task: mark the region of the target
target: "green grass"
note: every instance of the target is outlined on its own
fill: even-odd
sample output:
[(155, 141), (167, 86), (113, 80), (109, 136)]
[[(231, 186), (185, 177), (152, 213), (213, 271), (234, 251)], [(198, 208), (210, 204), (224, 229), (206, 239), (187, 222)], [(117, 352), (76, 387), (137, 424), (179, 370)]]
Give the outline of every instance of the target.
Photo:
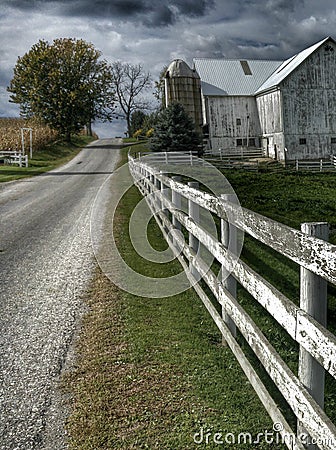
[(302, 222), (327, 221), (331, 227), (331, 242), (336, 243), (336, 192), (335, 188), (336, 182), (336, 174), (332, 173), (285, 172), (275, 173), (252, 173), (244, 171), (231, 171), (223, 172), (233, 187), (242, 205), (247, 208), (295, 228), (299, 229)]
[(126, 143), (136, 143), (137, 141), (137, 139), (132, 137), (130, 138), (123, 138), (123, 142)]
[[(251, 448), (251, 445), (217, 445), (213, 443), (214, 432), (233, 433), (236, 437), (242, 432), (257, 433), (272, 429), (272, 422), (240, 368), (230, 350), (221, 345), (221, 336), (195, 292), (191, 289), (177, 296), (161, 299), (141, 298), (122, 291), (97, 270), (86, 299), (90, 310), (84, 320), (77, 346), (78, 357), (76, 370), (68, 374), (64, 381), (72, 393), (72, 414), (69, 419), (70, 449), (164, 449), (179, 450), (203, 448)], [(232, 171), (225, 173), (235, 190), (243, 206), (297, 228), (305, 221), (328, 221), (331, 225), (331, 240), (335, 242), (336, 217), (334, 187), (336, 179), (335, 174), (279, 174)], [(295, 302), (299, 302), (299, 273), (298, 266), (250, 237), (245, 238), (242, 258)], [(176, 261), (163, 265), (145, 261), (135, 253), (128, 235), (129, 217), (141, 197), (137, 189), (131, 188), (119, 204), (116, 221), (119, 249), (125, 260), (138, 272), (159, 278), (169, 276), (182, 270)], [(238, 299), (295, 374), (298, 363), (298, 346), (245, 290), (238, 288)], [(239, 332), (238, 341), (289, 422), (294, 428), (297, 420)], [(327, 374), (326, 383), (326, 413), (336, 423), (336, 382)], [(156, 250), (165, 250), (167, 246), (156, 223), (151, 219), (148, 228), (148, 239)], [(330, 331), (336, 333), (336, 289), (330, 286), (328, 315)], [(210, 433), (210, 444), (195, 445), (192, 437), (201, 430)], [(261, 443), (253, 446), (259, 449), (285, 448), (281, 445)], [(145, 147), (141, 144), (132, 148), (132, 152), (144, 151)], [(128, 150), (123, 150), (123, 163)]]
[(71, 144), (65, 142), (59, 141), (46, 146), (45, 149), (33, 153), (33, 158), (29, 160), (29, 167), (27, 168), (14, 165), (6, 165), (0, 166), (0, 182), (5, 182), (38, 175), (56, 168), (70, 161), (85, 145), (94, 140), (94, 138), (87, 136), (79, 135), (74, 137), (73, 135)]
[[(180, 450), (202, 448), (219, 448), (213, 443), (214, 433), (232, 433), (236, 436), (242, 432), (250, 432), (255, 436), (264, 430), (272, 430), (272, 422), (240, 368), (234, 356), (229, 349), (221, 345), (221, 335), (193, 289), (172, 297), (159, 299), (137, 297), (117, 288), (98, 270), (88, 292), (87, 303), (90, 309), (84, 320), (77, 346), (78, 357), (76, 370), (68, 374), (64, 380), (72, 394), (72, 414), (69, 419), (70, 449), (160, 449)], [(164, 265), (143, 261), (134, 251), (126, 231), (130, 215), (141, 197), (137, 189), (131, 188), (119, 204), (116, 222), (119, 250), (138, 272), (147, 273), (154, 277), (168, 276), (181, 270), (180, 264), (175, 261)], [(150, 221), (148, 228), (148, 237), (154, 248), (164, 250), (166, 246), (159, 229), (154, 221)], [(202, 429), (211, 434), (210, 444), (195, 444), (192, 437)], [(270, 446), (264, 442), (255, 448), (266, 449)], [(249, 444), (241, 444), (238, 448), (247, 449), (252, 448)], [(272, 448), (277, 449), (283, 446), (274, 444)]]

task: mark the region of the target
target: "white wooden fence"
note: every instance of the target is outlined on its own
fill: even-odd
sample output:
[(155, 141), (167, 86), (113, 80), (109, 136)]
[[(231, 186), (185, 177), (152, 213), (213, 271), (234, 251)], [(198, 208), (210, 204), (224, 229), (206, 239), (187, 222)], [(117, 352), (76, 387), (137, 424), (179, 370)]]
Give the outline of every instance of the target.
[(23, 165), (28, 168), (28, 156), (27, 154), (23, 155), (21, 152), (9, 151), (0, 151), (0, 159), (5, 161), (4, 162), (7, 164), (18, 164), (20, 168), (24, 166)]
[(326, 171), (332, 171), (336, 170), (336, 166), (335, 162), (336, 160), (334, 156), (330, 156), (330, 160), (322, 160), (324, 159), (316, 160), (300, 160), (296, 159), (295, 162), (295, 170), (298, 171), (302, 170), (311, 171), (321, 172)]
[[(129, 167), (136, 184), (148, 203), (167, 241), (179, 260), (191, 282), (195, 282), (198, 273), (203, 281), (195, 284), (194, 288), (205, 305), (273, 421), (282, 424), (281, 434), (288, 448), (301, 450), (305, 448), (301, 440), (295, 434), (235, 338), (235, 331), (237, 327), (291, 408), (298, 420), (298, 433), (303, 431), (309, 434), (320, 449), (336, 450), (336, 428), (324, 411), (324, 380), (325, 370), (336, 379), (336, 337), (326, 329), (326, 282), (336, 284), (336, 246), (324, 241), (327, 236), (328, 224), (303, 224), (301, 232), (234, 204), (228, 201), (197, 189), (194, 183), (185, 184), (175, 178), (158, 171), (154, 161), (129, 156)], [(233, 237), (236, 229), (242, 230), (299, 265), (301, 272), (300, 307), (293, 302), (240, 259), (236, 260), (227, 245), (229, 232)], [(255, 299), (287, 332), (300, 346), (298, 377), (293, 373), (251, 318), (238, 302), (236, 296), (236, 286), (237, 282), (252, 295)], [(200, 208), (209, 211), (221, 220), (221, 241), (207, 233), (198, 221)], [(224, 282), (207, 266), (197, 250), (199, 246), (204, 246), (231, 276)], [(201, 285), (205, 281), (222, 308), (222, 316)], [(176, 231), (180, 227), (189, 233), (189, 246)], [(188, 200), (189, 215), (179, 209), (182, 197)], [(228, 224), (227, 217), (234, 217), (234, 223)], [(157, 210), (158, 201), (162, 206), (162, 211)], [(164, 154), (159, 162), (164, 164)], [(318, 234), (320, 238), (312, 236)]]
[(209, 149), (205, 151), (205, 156), (208, 157), (214, 156), (218, 157), (223, 160), (234, 160), (241, 159), (260, 158), (265, 156), (265, 152), (262, 148), (242, 147), (234, 147), (228, 148)]

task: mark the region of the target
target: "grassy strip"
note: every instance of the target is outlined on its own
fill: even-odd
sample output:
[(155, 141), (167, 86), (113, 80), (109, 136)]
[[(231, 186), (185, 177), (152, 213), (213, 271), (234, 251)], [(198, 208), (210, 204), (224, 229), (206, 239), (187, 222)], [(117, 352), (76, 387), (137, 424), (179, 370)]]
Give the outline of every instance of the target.
[(5, 182), (38, 175), (56, 168), (66, 163), (76, 156), (83, 147), (94, 140), (94, 138), (87, 136), (80, 135), (76, 136), (73, 136), (71, 144), (59, 141), (46, 146), (44, 150), (33, 153), (33, 158), (29, 160), (29, 166), (28, 168), (11, 165), (12, 166), (0, 166), (0, 182)]
[(302, 222), (327, 221), (331, 226), (331, 242), (336, 243), (336, 208), (335, 193), (336, 173), (318, 173), (301, 172), (295, 173), (290, 172), (272, 173), (253, 173), (237, 170), (223, 172), (233, 187), (242, 205), (247, 208), (295, 228), (299, 228)]
[[(146, 448), (151, 449), (171, 449), (218, 448), (214, 441), (216, 431), (222, 434), (221, 440), (228, 432), (232, 442), (222, 444), (223, 448), (236, 448), (238, 433), (249, 432), (255, 436), (267, 429), (272, 431), (272, 423), (231, 352), (221, 345), (221, 336), (193, 289), (173, 297), (160, 299), (140, 298), (118, 289), (98, 269), (87, 296), (89, 311), (84, 320), (77, 346), (77, 368), (65, 376), (64, 383), (70, 389), (72, 397), (72, 414), (68, 422), (70, 449), (97, 450)], [(137, 189), (131, 188), (119, 204), (117, 222), (120, 250), (139, 272), (145, 271), (155, 277), (169, 276), (176, 271), (182, 270), (177, 262), (164, 265), (141, 261), (135, 253), (125, 231), (128, 227), (129, 217), (141, 197)], [(162, 250), (166, 247), (157, 225), (151, 221), (148, 226), (148, 236), (151, 243), (156, 249)], [(204, 436), (202, 445), (194, 443), (193, 436), (202, 429), (208, 434), (208, 446)], [(269, 448), (269, 444), (262, 442), (255, 446), (260, 449)], [(252, 448), (250, 443), (238, 445), (243, 449)], [(273, 443), (271, 447), (275, 449), (284, 447)]]

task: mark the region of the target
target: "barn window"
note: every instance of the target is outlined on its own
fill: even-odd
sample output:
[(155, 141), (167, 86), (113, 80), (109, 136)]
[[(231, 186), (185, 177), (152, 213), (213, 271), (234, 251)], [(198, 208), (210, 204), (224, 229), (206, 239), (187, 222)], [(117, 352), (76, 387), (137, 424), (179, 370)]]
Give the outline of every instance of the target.
[(256, 145), (255, 138), (250, 138), (249, 141), (249, 147), (256, 147)]
[(236, 118), (236, 124), (237, 126), (241, 126), (241, 119), (240, 118)]
[(299, 144), (302, 145), (306, 145), (307, 142), (306, 138), (300, 138), (299, 140)]
[(237, 140), (236, 138), (236, 144), (237, 148), (238, 146), (242, 146), (243, 144), (243, 143), (242, 139), (238, 138)]
[(331, 144), (336, 144), (336, 137), (331, 137)]

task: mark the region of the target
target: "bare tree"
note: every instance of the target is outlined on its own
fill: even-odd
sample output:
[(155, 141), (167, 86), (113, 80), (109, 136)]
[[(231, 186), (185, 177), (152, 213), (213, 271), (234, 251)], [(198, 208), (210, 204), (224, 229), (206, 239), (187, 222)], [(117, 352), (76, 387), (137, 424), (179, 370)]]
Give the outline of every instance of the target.
[(131, 128), (131, 116), (134, 111), (148, 109), (149, 107), (149, 102), (139, 95), (143, 93), (153, 84), (149, 73), (145, 73), (141, 64), (135, 65), (118, 61), (112, 64), (112, 75), (113, 83), (120, 108), (127, 122), (128, 133), (130, 136)]

